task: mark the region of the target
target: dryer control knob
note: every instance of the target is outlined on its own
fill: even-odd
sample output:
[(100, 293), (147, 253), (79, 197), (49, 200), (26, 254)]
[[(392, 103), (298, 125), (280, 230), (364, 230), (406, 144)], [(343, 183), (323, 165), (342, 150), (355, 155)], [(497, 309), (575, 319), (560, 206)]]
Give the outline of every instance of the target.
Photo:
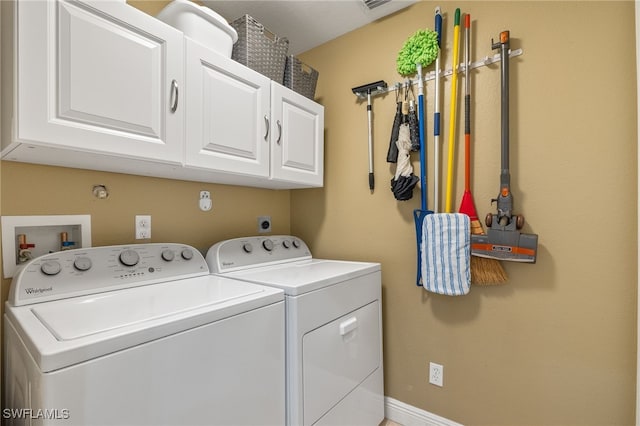
[(61, 264), (56, 261), (45, 261), (41, 266), (41, 270), (45, 275), (52, 276), (58, 274), (61, 270)]
[(135, 266), (139, 261), (139, 256), (137, 252), (133, 250), (129, 249), (127, 249), (120, 253), (119, 258), (120, 261), (123, 265), (128, 266)]
[(272, 240), (268, 239), (267, 239), (263, 241), (262, 245), (264, 249), (268, 251), (272, 251), (274, 247), (274, 244)]
[(191, 249), (183, 249), (181, 253), (181, 257), (185, 260), (191, 260), (193, 257), (193, 253)]
[(173, 251), (169, 249), (164, 249), (161, 254), (161, 258), (166, 261), (169, 262), (174, 260), (175, 255)]
[(293, 246), (296, 248), (300, 248), (301, 245), (299, 240), (295, 239), (293, 241)]
[(291, 245), (290, 241), (286, 240), (283, 240), (282, 245), (284, 248), (288, 249), (292, 246)]
[(251, 253), (253, 250), (253, 248), (251, 244), (249, 243), (244, 243), (242, 247), (243, 251), (247, 253)]
[(73, 264), (76, 270), (81, 271), (85, 271), (89, 270), (92, 266), (92, 262), (90, 258), (85, 256), (80, 256), (75, 259)]

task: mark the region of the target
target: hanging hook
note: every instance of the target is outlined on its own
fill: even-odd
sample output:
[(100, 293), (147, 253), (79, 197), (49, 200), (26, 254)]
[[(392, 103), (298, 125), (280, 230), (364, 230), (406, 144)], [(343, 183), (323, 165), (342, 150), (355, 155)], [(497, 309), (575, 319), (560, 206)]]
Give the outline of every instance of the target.
[(405, 103), (408, 99), (411, 85), (411, 83), (410, 79), (406, 78), (404, 84), (404, 88), (405, 92), (404, 95), (404, 99)]
[(409, 78), (409, 89), (411, 100), (415, 101), (416, 97), (415, 99), (414, 87), (413, 83)]

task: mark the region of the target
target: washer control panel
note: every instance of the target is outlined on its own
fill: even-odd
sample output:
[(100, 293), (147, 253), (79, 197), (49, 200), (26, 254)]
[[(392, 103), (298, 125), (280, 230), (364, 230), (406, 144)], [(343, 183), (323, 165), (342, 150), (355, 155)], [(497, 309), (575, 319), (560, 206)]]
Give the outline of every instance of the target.
[(158, 283), (190, 277), (209, 274), (209, 269), (203, 256), (195, 248), (181, 244), (173, 244), (148, 243), (143, 244), (97, 247), (63, 251), (47, 254), (34, 259), (21, 266), (12, 281), (8, 302), (15, 306), (102, 292), (123, 288)]
[(305, 242), (294, 236), (279, 236), (257, 236), (231, 239), (214, 244), (207, 252), (206, 260), (212, 273), (219, 273), (230, 272), (241, 268), (256, 267), (278, 263), (282, 263), (307, 259), (311, 259), (311, 253)]

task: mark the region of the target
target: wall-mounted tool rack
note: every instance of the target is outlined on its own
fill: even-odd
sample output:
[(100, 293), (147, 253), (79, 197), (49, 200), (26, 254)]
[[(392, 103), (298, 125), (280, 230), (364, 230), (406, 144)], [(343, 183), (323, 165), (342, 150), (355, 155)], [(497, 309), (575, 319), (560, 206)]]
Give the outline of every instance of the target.
[[(492, 56), (486, 56), (481, 60), (470, 63), (468, 68), (469, 70), (486, 66), (501, 61), (500, 54), (496, 54)], [(406, 82), (390, 85), (385, 89), (379, 90), (372, 94), (372, 96), (377, 96), (398, 90), (401, 87), (405, 87)], [(423, 81), (435, 80), (436, 76), (436, 70), (425, 73)], [(509, 50), (509, 58), (520, 56), (524, 53), (522, 49)], [(441, 71), (440, 72), (440, 77), (446, 77), (452, 75), (454, 70), (450, 69), (446, 69)], [(458, 73), (466, 72), (466, 64), (462, 62), (457, 66)], [(355, 93), (358, 98), (363, 99), (367, 98), (366, 94)], [(410, 83), (412, 86), (417, 84), (418, 82), (411, 79)]]

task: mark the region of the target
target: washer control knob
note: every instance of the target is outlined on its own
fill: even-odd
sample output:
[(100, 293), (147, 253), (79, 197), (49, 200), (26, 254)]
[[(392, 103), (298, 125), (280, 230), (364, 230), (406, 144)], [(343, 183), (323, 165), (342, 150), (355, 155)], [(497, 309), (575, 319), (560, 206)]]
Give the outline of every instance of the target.
[(173, 251), (169, 249), (164, 249), (161, 254), (161, 258), (166, 261), (169, 262), (174, 260), (175, 255)]
[(193, 257), (193, 251), (190, 249), (183, 249), (181, 253), (181, 257), (185, 260), (191, 260)]
[(274, 244), (272, 240), (268, 239), (267, 239), (263, 241), (262, 245), (264, 249), (268, 251), (272, 251), (274, 247)]
[(300, 248), (301, 245), (299, 240), (295, 239), (293, 239), (292, 243), (295, 248)]
[(291, 246), (291, 244), (289, 240), (283, 240), (282, 245), (284, 248), (289, 249)]
[(139, 256), (137, 252), (131, 249), (127, 249), (120, 253), (119, 258), (120, 261), (123, 265), (128, 266), (134, 266), (138, 264), (139, 260)]
[(85, 256), (78, 256), (74, 261), (73, 265), (77, 271), (85, 271), (89, 270), (92, 266), (92, 263), (90, 258)]
[(41, 270), (44, 274), (49, 276), (53, 276), (57, 274), (61, 271), (61, 266), (59, 262), (52, 260), (50, 261), (45, 261), (41, 266)]
[(244, 243), (242, 247), (243, 251), (246, 253), (251, 253), (253, 250), (253, 248), (251, 244), (249, 243)]

